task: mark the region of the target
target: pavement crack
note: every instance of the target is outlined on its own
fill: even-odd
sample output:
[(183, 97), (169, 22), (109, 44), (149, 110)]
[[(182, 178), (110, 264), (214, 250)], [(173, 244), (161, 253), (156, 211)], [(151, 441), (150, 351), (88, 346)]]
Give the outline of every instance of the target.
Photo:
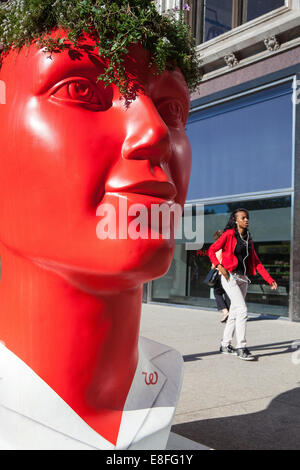
[(221, 408), (229, 407), (239, 405), (244, 403), (248, 403), (253, 402), (264, 399), (274, 399), (274, 395), (272, 395), (268, 396), (258, 397), (253, 399), (241, 401), (234, 402), (226, 404), (221, 404), (216, 406), (204, 408), (201, 408), (196, 410), (186, 411), (181, 413), (175, 414), (175, 417), (183, 415), (198, 413), (199, 412), (211, 410)]

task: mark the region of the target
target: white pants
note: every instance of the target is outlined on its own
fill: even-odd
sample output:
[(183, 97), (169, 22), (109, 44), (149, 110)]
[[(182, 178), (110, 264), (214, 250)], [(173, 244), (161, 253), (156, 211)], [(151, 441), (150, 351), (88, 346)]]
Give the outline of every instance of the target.
[(231, 303), (228, 317), (223, 336), (222, 346), (227, 346), (231, 343), (235, 331), (236, 335), (236, 348), (242, 348), (246, 347), (246, 327), (248, 315), (247, 314), (247, 307), (245, 301), (248, 285), (248, 280), (246, 276), (240, 275), (230, 275), (228, 282), (222, 274), (221, 279), (222, 286), (230, 299)]

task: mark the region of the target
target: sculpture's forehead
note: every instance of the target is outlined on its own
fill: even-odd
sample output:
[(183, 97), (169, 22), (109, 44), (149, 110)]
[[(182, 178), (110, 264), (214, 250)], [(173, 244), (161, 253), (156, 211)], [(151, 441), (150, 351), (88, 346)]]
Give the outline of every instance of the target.
[[(20, 55), (22, 56), (17, 58), (15, 65), (19, 63), (20, 67), (24, 69), (24, 74), (28, 74), (32, 75), (37, 89), (41, 90), (45, 87), (50, 86), (65, 77), (77, 75), (84, 75), (95, 81), (104, 71), (105, 66), (107, 62), (103, 57), (99, 57), (97, 51), (77, 51), (70, 49), (59, 52), (55, 52), (51, 54), (42, 49), (37, 49), (31, 46), (29, 50)], [(139, 82), (147, 87), (154, 83), (157, 87), (162, 78), (166, 79), (167, 74), (169, 80), (171, 76), (173, 81), (178, 81), (185, 91), (186, 88), (185, 81), (182, 75), (178, 70), (171, 73), (157, 75), (155, 66), (149, 67), (150, 56), (149, 52), (139, 46), (133, 46), (124, 60), (124, 66), (130, 78)]]
[(91, 79), (96, 80), (104, 71), (105, 61), (94, 53), (79, 52), (67, 50), (58, 53), (56, 52), (51, 54), (40, 49), (41, 50), (35, 50), (30, 58), (31, 71), (32, 71), (34, 78), (37, 92), (43, 92), (44, 89), (56, 83), (65, 77), (77, 75), (84, 75)]
[[(25, 74), (33, 74), (37, 82), (41, 83), (61, 75), (66, 76), (70, 74), (74, 75), (76, 72), (88, 74), (92, 78), (96, 78), (104, 72), (104, 68), (109, 62), (97, 54), (97, 51), (92, 51), (67, 49), (63, 51), (50, 53), (42, 49), (37, 49), (32, 46), (28, 50), (24, 50), (16, 57), (15, 66), (23, 69)], [(124, 67), (131, 78), (137, 77), (141, 80), (147, 81), (154, 71), (149, 68), (149, 54), (145, 51), (141, 51), (136, 48), (133, 52), (128, 54), (124, 61)]]

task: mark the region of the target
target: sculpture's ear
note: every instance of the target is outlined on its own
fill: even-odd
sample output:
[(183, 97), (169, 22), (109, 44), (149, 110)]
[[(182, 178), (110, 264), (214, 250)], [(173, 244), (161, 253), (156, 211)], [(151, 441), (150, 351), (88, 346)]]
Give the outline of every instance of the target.
[(0, 80), (0, 104), (6, 104), (6, 86), (4, 81)]

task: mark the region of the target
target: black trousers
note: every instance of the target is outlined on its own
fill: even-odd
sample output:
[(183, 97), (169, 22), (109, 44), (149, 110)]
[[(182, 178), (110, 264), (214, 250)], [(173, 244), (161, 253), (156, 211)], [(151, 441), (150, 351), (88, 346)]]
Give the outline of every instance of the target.
[(228, 309), (229, 311), (230, 305), (230, 299), (224, 290), (221, 283), (221, 276), (218, 276), (218, 279), (216, 284), (214, 288), (214, 294), (216, 301), (218, 311), (219, 310)]

